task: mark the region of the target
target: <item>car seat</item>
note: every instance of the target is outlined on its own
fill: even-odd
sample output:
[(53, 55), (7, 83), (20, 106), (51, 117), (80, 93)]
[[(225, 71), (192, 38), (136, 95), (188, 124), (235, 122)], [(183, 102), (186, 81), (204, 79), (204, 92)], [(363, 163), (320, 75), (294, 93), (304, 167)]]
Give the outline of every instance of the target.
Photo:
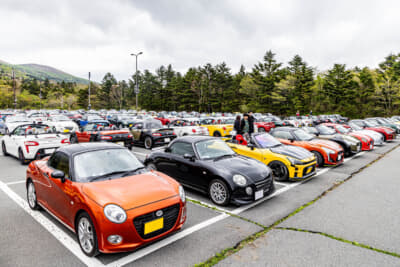
[(243, 136), (239, 134), (240, 135), (236, 135), (236, 139), (237, 143), (243, 145), (247, 146), (248, 143)]

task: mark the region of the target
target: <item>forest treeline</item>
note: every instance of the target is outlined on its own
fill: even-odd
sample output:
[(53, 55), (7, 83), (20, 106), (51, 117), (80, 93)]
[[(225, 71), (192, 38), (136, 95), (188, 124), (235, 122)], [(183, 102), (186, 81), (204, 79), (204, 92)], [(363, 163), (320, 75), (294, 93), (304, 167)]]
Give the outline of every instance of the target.
[[(378, 68), (358, 67), (350, 69), (343, 64), (334, 64), (328, 71), (320, 72), (297, 54), (286, 64), (278, 61), (273, 51), (267, 51), (262, 59), (248, 71), (243, 66), (234, 74), (226, 63), (214, 65), (210, 64), (190, 68), (184, 73), (176, 72), (171, 65), (159, 67), (154, 73), (148, 70), (140, 71), (138, 76), (139, 88), (139, 105), (141, 109), (150, 110), (216, 112), (245, 112), (251, 110), (255, 112), (268, 112), (279, 115), (292, 115), (298, 110), (304, 114), (312, 110), (314, 114), (323, 113), (338, 113), (350, 117), (387, 116), (400, 113), (400, 54), (391, 54), (384, 58)], [(78, 85), (74, 83), (62, 82), (54, 83), (48, 80), (26, 79), (16, 81), (18, 108), (52, 108), (73, 109), (88, 108), (88, 85)], [(118, 81), (111, 73), (107, 73), (100, 83), (91, 83), (91, 103), (93, 109), (124, 109), (135, 108), (135, 90), (136, 76), (134, 75), (127, 81)], [(12, 81), (9, 74), (0, 72), (0, 108), (13, 108)], [(41, 91), (42, 100), (39, 96)]]

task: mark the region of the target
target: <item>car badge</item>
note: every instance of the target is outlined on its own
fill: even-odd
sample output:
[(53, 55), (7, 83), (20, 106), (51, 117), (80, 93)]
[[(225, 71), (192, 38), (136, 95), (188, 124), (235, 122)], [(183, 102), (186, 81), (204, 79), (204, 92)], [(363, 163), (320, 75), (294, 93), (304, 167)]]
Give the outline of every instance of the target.
[(161, 217), (163, 215), (163, 211), (161, 210), (157, 210), (159, 211), (155, 211), (157, 212), (155, 213), (157, 217)]

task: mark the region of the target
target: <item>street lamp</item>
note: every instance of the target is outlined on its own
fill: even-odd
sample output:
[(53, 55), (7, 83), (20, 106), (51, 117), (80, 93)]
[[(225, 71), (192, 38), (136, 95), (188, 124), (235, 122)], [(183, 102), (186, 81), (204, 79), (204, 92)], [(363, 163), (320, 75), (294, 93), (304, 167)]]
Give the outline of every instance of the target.
[(136, 100), (136, 109), (138, 112), (138, 97), (139, 91), (138, 74), (138, 66), (137, 68), (138, 62), (137, 64), (138, 60), (138, 56), (144, 53), (142, 52), (140, 52), (136, 54), (132, 53), (131, 52), (131, 56), (135, 56), (136, 58), (136, 76), (135, 80), (136, 86), (135, 90)]

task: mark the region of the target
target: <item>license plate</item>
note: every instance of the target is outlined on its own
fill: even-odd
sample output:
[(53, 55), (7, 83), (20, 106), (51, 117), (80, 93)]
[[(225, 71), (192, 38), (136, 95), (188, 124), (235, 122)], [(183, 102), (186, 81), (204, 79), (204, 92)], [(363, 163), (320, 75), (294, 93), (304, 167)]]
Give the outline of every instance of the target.
[(67, 129), (63, 129), (65, 130), (62, 132), (67, 133), (71, 130)]
[(45, 154), (49, 154), (53, 153), (55, 149), (45, 149), (44, 152)]
[(119, 146), (124, 146), (124, 142), (116, 142), (116, 144), (121, 145)]
[(144, 233), (145, 235), (152, 232), (156, 231), (163, 228), (164, 226), (164, 219), (162, 216), (161, 218), (148, 222), (144, 224)]
[(264, 194), (263, 190), (258, 190), (260, 191), (256, 191), (255, 194), (255, 200), (257, 200), (263, 197), (264, 195)]
[(170, 138), (165, 138), (164, 141), (165, 142), (167, 143), (170, 142)]

